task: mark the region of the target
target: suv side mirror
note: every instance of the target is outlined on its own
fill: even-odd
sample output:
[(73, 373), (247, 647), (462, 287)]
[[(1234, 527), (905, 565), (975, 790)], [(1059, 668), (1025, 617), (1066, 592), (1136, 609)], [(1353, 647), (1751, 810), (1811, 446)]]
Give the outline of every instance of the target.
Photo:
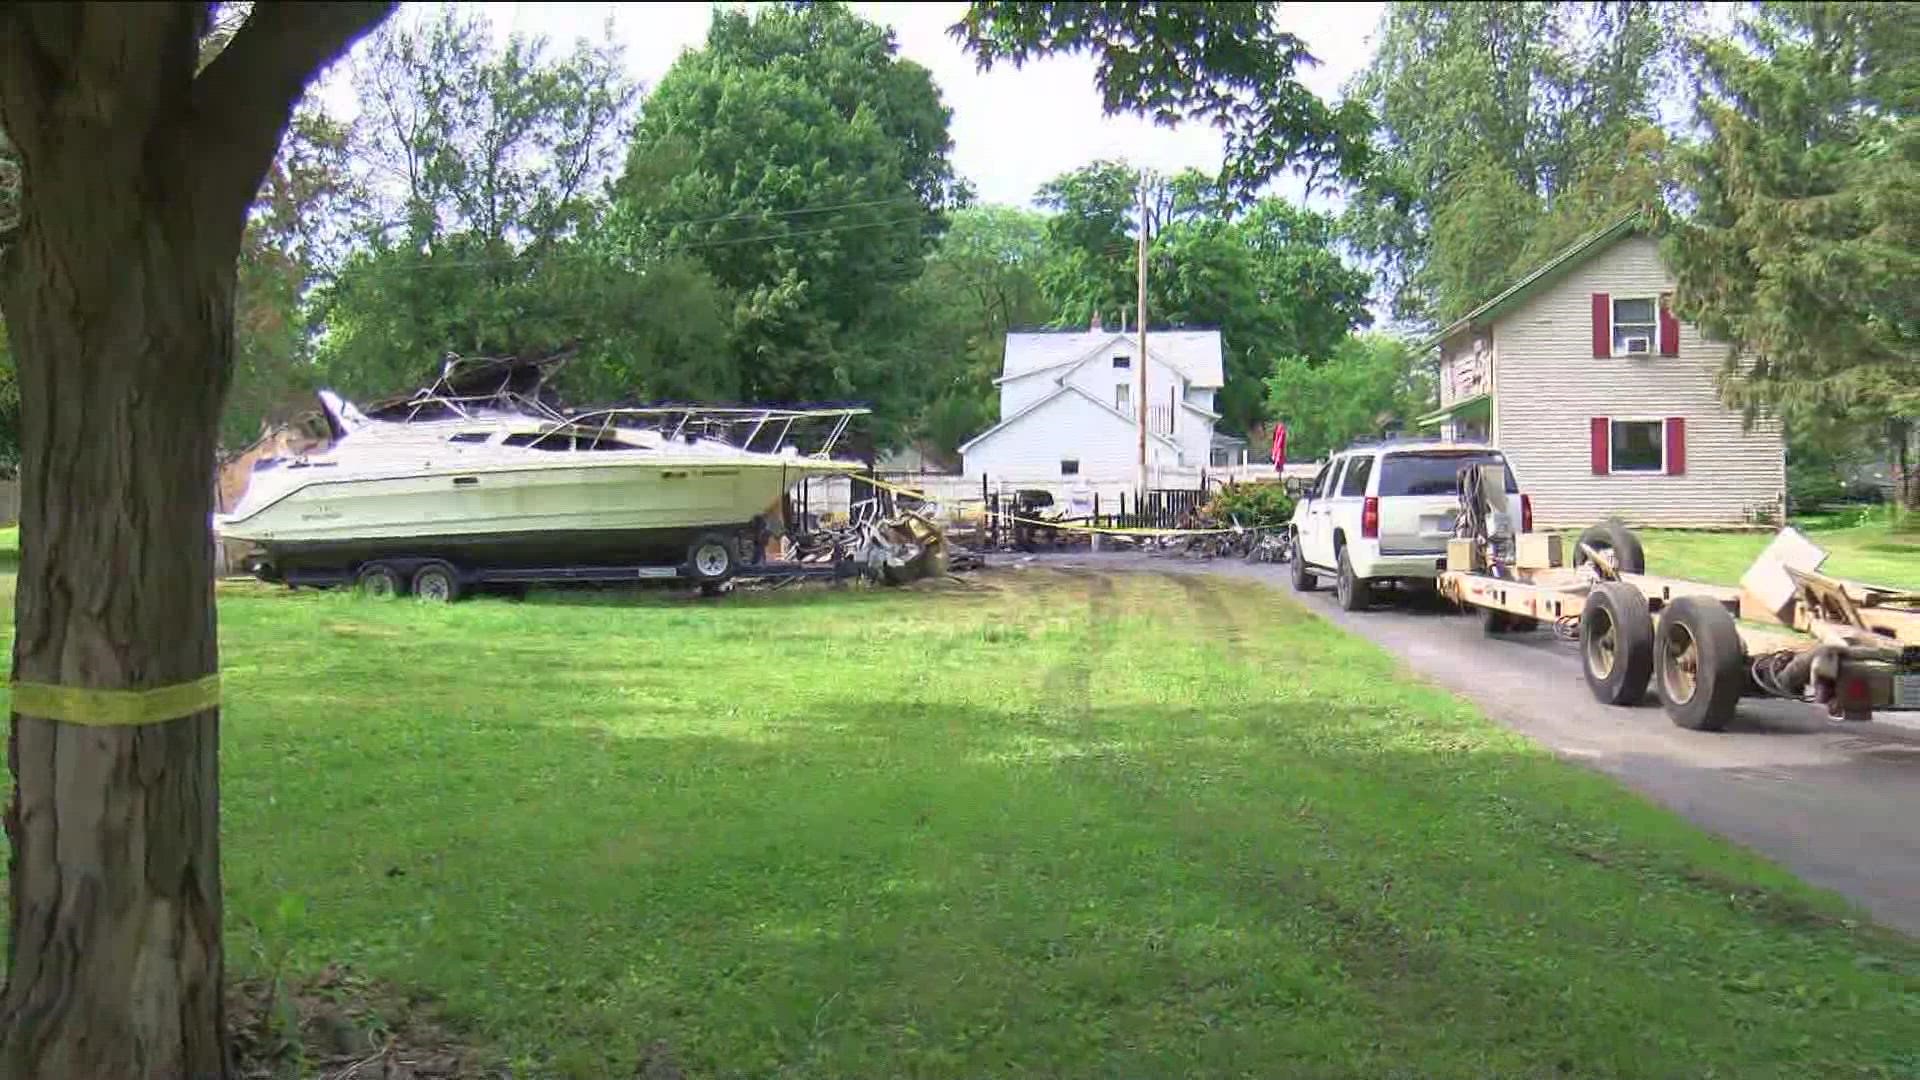
[(1299, 477), (1288, 477), (1283, 479), (1283, 487), (1289, 496), (1299, 500), (1303, 493), (1303, 485)]

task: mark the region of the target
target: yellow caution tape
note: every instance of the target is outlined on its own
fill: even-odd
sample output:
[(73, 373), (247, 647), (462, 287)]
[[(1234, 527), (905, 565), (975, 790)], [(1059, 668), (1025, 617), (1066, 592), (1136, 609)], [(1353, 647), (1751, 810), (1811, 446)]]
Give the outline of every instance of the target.
[(11, 685), (11, 710), (16, 713), (84, 726), (134, 726), (167, 722), (219, 707), (221, 680), (217, 673), (193, 681), (143, 690), (104, 689), (14, 681)]

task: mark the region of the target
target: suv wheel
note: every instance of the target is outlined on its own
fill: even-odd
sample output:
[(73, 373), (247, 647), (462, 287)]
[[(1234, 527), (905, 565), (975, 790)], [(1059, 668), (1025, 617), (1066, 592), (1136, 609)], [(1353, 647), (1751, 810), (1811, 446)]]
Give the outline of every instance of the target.
[(1371, 580), (1355, 576), (1347, 549), (1343, 547), (1338, 554), (1338, 573), (1336, 583), (1336, 597), (1342, 610), (1352, 612), (1362, 611), (1369, 606), (1371, 599)]
[(1312, 592), (1318, 588), (1318, 578), (1306, 562), (1296, 533), (1294, 538), (1293, 553), (1290, 565), (1290, 576), (1293, 587), (1297, 592)]

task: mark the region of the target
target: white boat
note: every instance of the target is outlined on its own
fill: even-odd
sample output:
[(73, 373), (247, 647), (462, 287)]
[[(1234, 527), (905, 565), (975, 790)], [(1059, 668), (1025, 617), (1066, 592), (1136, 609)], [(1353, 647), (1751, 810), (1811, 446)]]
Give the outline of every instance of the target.
[[(832, 448), (861, 409), (716, 409), (697, 407), (617, 408), (569, 416), (532, 401), (473, 400), (423, 392), (369, 416), (328, 392), (321, 394), (331, 438), (303, 453), (257, 462), (239, 504), (213, 521), (220, 539), (249, 541), (256, 549), (249, 568), (268, 580), (360, 581), (383, 591), (429, 580), (436, 588), (492, 572), (592, 566), (676, 565), (695, 580), (720, 581), (754, 553), (781, 516), (783, 496), (807, 477), (855, 472), (860, 464), (831, 458)], [(817, 450), (804, 454), (788, 438), (807, 424), (826, 428)]]

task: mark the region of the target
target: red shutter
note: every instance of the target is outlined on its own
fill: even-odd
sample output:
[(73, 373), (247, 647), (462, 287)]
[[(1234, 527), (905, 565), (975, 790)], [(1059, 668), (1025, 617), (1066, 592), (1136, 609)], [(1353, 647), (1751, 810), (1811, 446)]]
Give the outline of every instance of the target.
[(1591, 296), (1592, 326), (1592, 339), (1593, 357), (1598, 358), (1609, 358), (1612, 354), (1611, 305), (1610, 295), (1605, 293), (1596, 293)]
[(1608, 417), (1595, 417), (1590, 419), (1590, 448), (1592, 471), (1595, 475), (1607, 475), (1610, 471), (1610, 425)]
[(1665, 420), (1666, 474), (1671, 475), (1684, 475), (1686, 461), (1685, 448), (1685, 418), (1671, 417)]
[(1658, 305), (1658, 346), (1659, 354), (1664, 357), (1677, 357), (1679, 353), (1679, 324), (1671, 309), (1671, 293), (1661, 296)]

